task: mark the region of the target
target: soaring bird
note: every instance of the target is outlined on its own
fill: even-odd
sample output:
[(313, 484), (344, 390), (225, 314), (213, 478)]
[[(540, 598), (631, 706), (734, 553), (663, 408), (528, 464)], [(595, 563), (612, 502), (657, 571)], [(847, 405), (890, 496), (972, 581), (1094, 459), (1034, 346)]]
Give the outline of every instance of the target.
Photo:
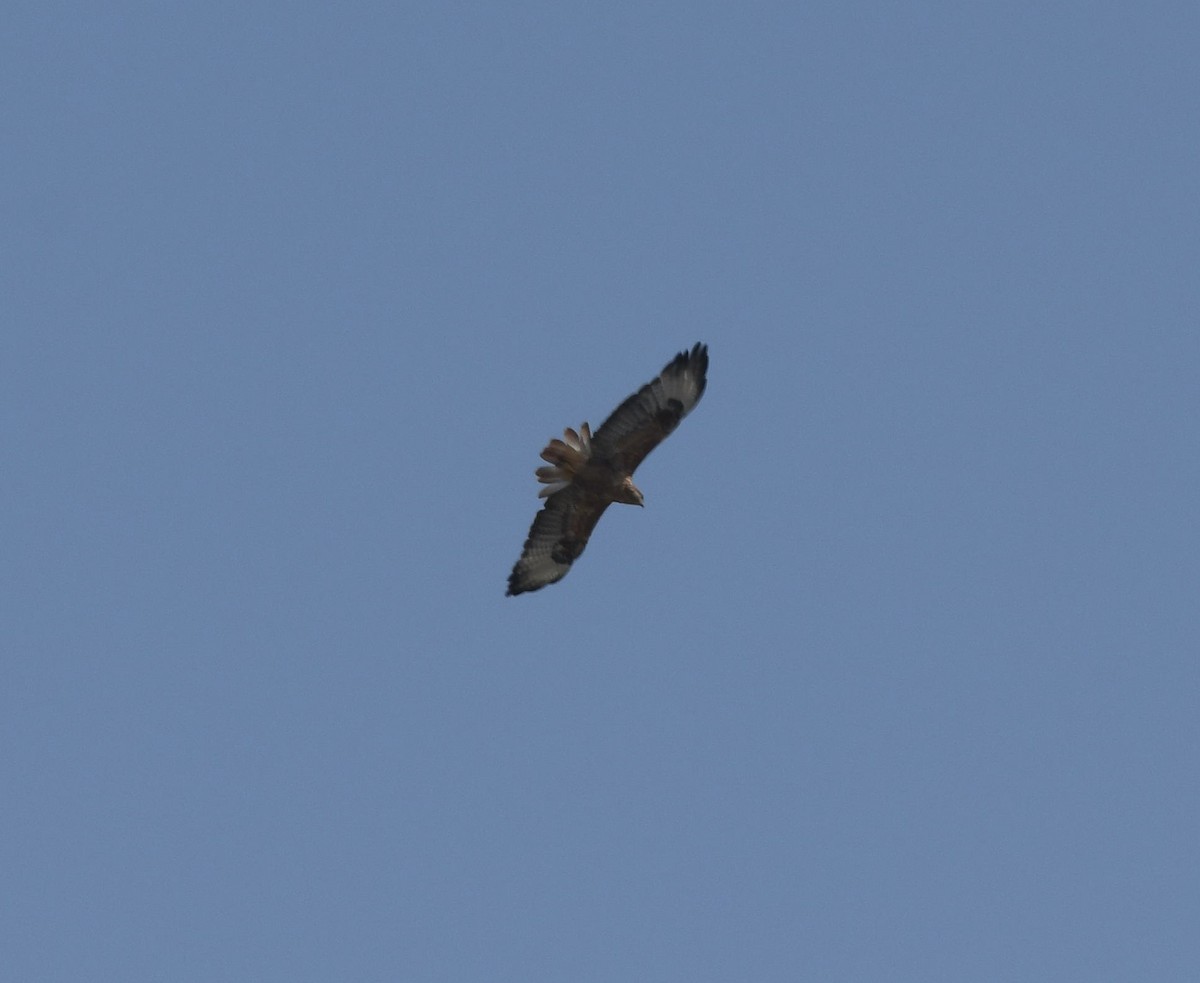
[(547, 501), (535, 518), (521, 554), (509, 577), (507, 596), (534, 591), (563, 578), (584, 549), (600, 517), (612, 502), (643, 506), (643, 494), (632, 482), (632, 474), (644, 458), (663, 440), (696, 405), (705, 390), (708, 362), (707, 345), (698, 343), (688, 352), (681, 352), (667, 364), (658, 376), (622, 402), (593, 435), (586, 421), (578, 431), (567, 427), (562, 440), (552, 439), (539, 456), (548, 463), (534, 473), (545, 486), (538, 495)]

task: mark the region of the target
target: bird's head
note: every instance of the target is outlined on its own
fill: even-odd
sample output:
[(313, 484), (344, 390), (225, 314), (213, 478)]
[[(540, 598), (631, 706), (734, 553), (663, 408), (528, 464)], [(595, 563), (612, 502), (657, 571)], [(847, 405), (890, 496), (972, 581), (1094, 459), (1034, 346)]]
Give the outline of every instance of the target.
[(634, 485), (630, 476), (626, 476), (619, 487), (615, 500), (622, 503), (640, 506), (644, 506), (644, 498), (642, 492)]

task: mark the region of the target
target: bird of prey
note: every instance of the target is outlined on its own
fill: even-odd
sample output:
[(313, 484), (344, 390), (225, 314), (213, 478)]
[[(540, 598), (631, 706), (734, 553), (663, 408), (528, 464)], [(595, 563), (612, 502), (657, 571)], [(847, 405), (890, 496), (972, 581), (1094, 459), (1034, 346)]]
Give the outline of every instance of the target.
[(708, 362), (707, 345), (698, 343), (688, 352), (681, 352), (665, 366), (660, 375), (622, 402), (593, 435), (585, 421), (579, 431), (567, 427), (563, 440), (552, 439), (540, 455), (548, 464), (535, 472), (539, 481), (547, 486), (538, 495), (548, 500), (535, 518), (520, 557), (509, 576), (507, 596), (534, 591), (563, 578), (584, 549), (600, 517), (612, 502), (643, 506), (643, 494), (632, 482), (632, 474), (644, 458), (665, 438), (694, 407), (705, 391)]

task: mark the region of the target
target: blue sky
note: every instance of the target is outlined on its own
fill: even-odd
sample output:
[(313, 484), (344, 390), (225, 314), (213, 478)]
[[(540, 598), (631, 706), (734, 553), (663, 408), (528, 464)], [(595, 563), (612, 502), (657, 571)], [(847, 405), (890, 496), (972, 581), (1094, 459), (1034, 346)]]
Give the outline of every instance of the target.
[[(782, 981), (1195, 980), (1200, 972), (1200, 653), (1197, 424), (1200, 419), (1200, 102), (1195, 4), (311, 4), (14, 4), (0, 39), (4, 110), (0, 411), (3, 415), (0, 742), (0, 945), (12, 980)], [(565, 426), (599, 421), (678, 350), (710, 344), (706, 398), (637, 474), (647, 509), (612, 508), (569, 578), (534, 595), (504, 598), (505, 580), (535, 512), (537, 451)]]

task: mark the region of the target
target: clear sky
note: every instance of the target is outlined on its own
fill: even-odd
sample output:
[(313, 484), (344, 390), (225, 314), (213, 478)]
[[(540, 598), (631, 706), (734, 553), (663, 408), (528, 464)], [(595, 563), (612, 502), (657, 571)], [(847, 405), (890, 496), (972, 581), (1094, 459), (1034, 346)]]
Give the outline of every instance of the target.
[[(0, 956), (12, 981), (639, 981), (1189, 981), (1200, 979), (1200, 7), (1193, 3), (205, 3), (10, 3), (0, 36), (3, 95), (0, 543)], [(568, 578), (542, 592), (506, 599), (505, 582), (538, 505), (533, 471), (546, 438), (609, 410), (695, 341), (710, 344), (709, 389), (697, 409), (637, 473), (647, 508), (613, 507)]]

